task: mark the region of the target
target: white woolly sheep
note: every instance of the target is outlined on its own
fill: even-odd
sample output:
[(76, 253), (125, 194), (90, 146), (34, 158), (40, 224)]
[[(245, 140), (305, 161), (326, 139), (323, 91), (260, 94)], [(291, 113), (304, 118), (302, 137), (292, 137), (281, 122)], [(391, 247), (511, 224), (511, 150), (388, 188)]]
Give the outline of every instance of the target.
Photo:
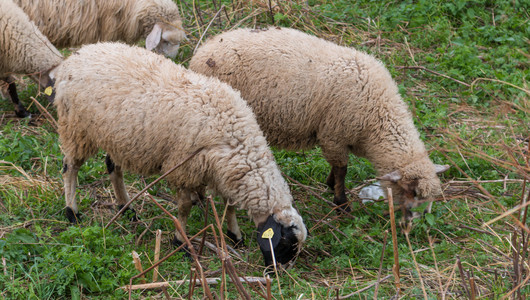
[[(194, 73), (168, 59), (144, 49), (117, 43), (103, 43), (85, 46), (72, 55), (53, 71), (52, 75), (56, 81), (54, 104), (57, 108), (60, 140), (64, 157), (64, 179), (67, 216), (71, 222), (76, 222), (78, 210), (75, 199), (76, 180), (78, 171), (83, 162), (102, 148), (112, 158), (107, 163), (118, 203), (124, 205), (128, 200), (121, 169), (144, 175), (164, 173), (193, 151), (204, 148), (200, 153), (166, 177), (167, 181), (179, 190), (178, 218), (184, 225), (192, 205), (193, 193), (206, 185), (234, 205), (247, 210), (261, 233), (272, 226), (276, 233), (272, 240), (277, 262), (286, 263), (293, 258), (308, 234), (302, 219), (292, 204), (293, 199), (251, 110), (237, 92), (219, 80)], [(272, 263), (268, 245), (261, 245), (267, 266)], [(262, 244), (262, 237), (258, 235), (258, 241)], [(176, 238), (182, 242), (182, 238), (177, 234)]]
[(1, 0), (0, 5), (0, 81), (7, 82), (9, 95), (15, 106), (16, 115), (20, 117), (27, 117), (29, 114), (19, 100), (16, 90), (15, 80), (12, 74), (28, 74), (44, 88), (49, 82), (48, 71), (58, 65), (62, 60), (62, 56), (57, 50), (29, 19), (25, 13), (11, 0)]
[(210, 39), (200, 47), (190, 62), (190, 69), (199, 73), (216, 77), (237, 89), (252, 108), (269, 143), (285, 149), (308, 149), (318, 145), (322, 148), (323, 155), (333, 168), (326, 182), (334, 192), (334, 203), (348, 208), (344, 185), (349, 153), (368, 158), (380, 175), (384, 187), (392, 187), (394, 199), (404, 205), (408, 209), (407, 218), (413, 217), (409, 209), (418, 206), (418, 199), (431, 200), (442, 192), (437, 174), (446, 170), (448, 166), (435, 165), (429, 160), (427, 151), (420, 139), (407, 106), (399, 95), (397, 86), (381, 62), (369, 55), (351, 48), (343, 47), (297, 30), (277, 27), (262, 30), (240, 29), (218, 35)]
[(154, 50), (171, 58), (175, 58), (181, 41), (186, 38), (177, 6), (172, 0), (86, 0), (82, 1), (60, 0), (15, 0), (56, 47), (70, 47), (102, 41), (122, 41), (132, 45), (142, 38), (146, 38), (146, 47), (150, 50)]

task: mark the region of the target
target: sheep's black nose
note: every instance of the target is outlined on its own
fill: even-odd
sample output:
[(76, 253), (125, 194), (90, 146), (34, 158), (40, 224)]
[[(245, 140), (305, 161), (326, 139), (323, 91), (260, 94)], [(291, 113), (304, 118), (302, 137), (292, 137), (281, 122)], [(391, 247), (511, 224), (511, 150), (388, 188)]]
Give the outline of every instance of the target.
[[(269, 216), (265, 224), (259, 228), (257, 237), (260, 248), (264, 257), (265, 266), (273, 265), (275, 260), (277, 264), (286, 264), (293, 260), (298, 250), (298, 240), (294, 232), (294, 226), (289, 227), (285, 227), (274, 220), (273, 216)], [(272, 255), (274, 252), (274, 260)]]

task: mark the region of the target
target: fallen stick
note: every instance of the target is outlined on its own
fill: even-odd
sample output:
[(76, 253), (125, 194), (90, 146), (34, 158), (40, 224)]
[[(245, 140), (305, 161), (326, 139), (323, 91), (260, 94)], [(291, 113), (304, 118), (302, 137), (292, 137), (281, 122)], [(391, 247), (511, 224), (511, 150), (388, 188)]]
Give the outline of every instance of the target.
[[(132, 286), (127, 285), (118, 288), (127, 291), (130, 289), (132, 290), (151, 289), (165, 288), (171, 285), (180, 285), (186, 283), (191, 283), (194, 281), (195, 284), (201, 284), (201, 280), (197, 279), (193, 280), (188, 279), (184, 280), (181, 280), (165, 282), (159, 282), (143, 284), (131, 285)], [(255, 283), (259, 282), (266, 285), (266, 279), (262, 277), (239, 277), (239, 282), (244, 283), (244, 282), (251, 283)], [(214, 278), (206, 278), (206, 283), (211, 285), (218, 284), (222, 281), (222, 277), (216, 277)], [(227, 280), (232, 281), (231, 278)]]

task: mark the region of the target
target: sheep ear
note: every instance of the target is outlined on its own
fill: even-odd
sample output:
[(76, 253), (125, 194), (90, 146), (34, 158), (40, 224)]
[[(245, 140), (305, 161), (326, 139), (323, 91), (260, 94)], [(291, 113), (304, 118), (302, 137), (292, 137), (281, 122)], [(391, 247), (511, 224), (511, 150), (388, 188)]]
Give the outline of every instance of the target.
[(402, 177), (401, 173), (397, 170), (386, 174), (382, 176), (377, 178), (379, 180), (390, 181), (394, 183), (395, 183), (401, 179)]
[(448, 165), (441, 165), (435, 164), (434, 167), (435, 165), (435, 170), (436, 174), (439, 174), (444, 172), (448, 170), (451, 167)]
[(161, 40), (162, 32), (162, 28), (158, 23), (154, 25), (153, 29), (146, 38), (146, 49), (150, 51), (156, 48), (159, 44)]

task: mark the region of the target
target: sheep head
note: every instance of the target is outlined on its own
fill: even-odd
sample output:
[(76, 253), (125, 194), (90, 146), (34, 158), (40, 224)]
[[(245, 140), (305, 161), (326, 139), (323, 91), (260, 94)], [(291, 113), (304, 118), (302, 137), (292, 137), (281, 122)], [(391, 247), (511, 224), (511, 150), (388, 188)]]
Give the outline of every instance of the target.
[(425, 202), (430, 202), (424, 212), (430, 212), (432, 204), (432, 200), (437, 196), (441, 194), (441, 183), (437, 175), (449, 169), (449, 165), (441, 165), (433, 164), (427, 159), (414, 162), (400, 169), (388, 173), (378, 178), (382, 183), (385, 193), (387, 192), (386, 187), (392, 188), (392, 192), (393, 198), (397, 203), (401, 204), (403, 215), (406, 220), (410, 220), (419, 216), (420, 214), (411, 210)]
[(274, 264), (274, 260), (278, 264), (284, 265), (293, 263), (301, 248), (302, 243), (304, 242), (307, 235), (307, 231), (304, 225), (301, 217), (294, 208), (290, 209), (296, 213), (289, 216), (288, 220), (282, 220), (286, 217), (284, 213), (270, 215), (265, 222), (258, 226), (257, 240), (264, 257), (265, 266), (270, 266)]
[(174, 59), (178, 52), (179, 46), (181, 41), (187, 39), (185, 32), (180, 22), (178, 24), (174, 24), (167, 22), (157, 22), (153, 27), (152, 31), (148, 35), (146, 38), (146, 49), (161, 54), (169, 58)]

